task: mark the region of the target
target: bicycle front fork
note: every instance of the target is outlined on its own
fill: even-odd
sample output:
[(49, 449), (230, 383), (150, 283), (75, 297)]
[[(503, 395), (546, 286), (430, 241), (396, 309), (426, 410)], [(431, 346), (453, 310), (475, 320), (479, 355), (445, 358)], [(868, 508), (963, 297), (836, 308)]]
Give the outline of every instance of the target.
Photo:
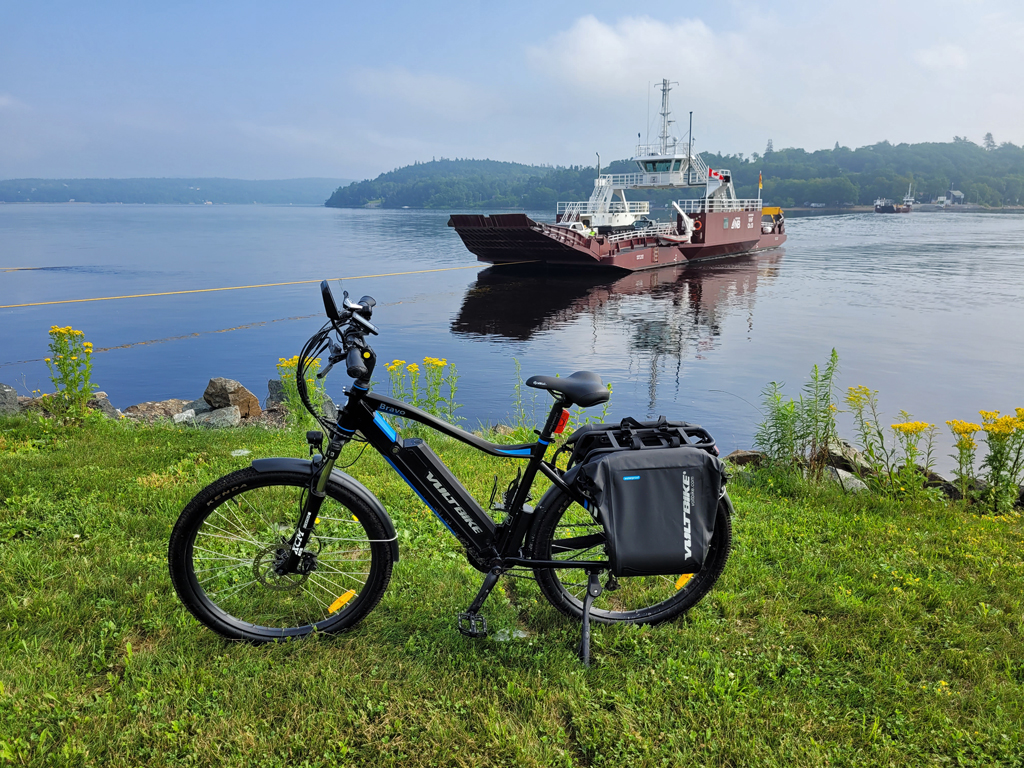
[(325, 500), (325, 489), (342, 446), (338, 446), (332, 441), (329, 445), (316, 478), (316, 482), (311, 487), (300, 510), (296, 529), (289, 543), (290, 553), (275, 568), (279, 576), (296, 572), (300, 565), (305, 550), (317, 521), (319, 512)]

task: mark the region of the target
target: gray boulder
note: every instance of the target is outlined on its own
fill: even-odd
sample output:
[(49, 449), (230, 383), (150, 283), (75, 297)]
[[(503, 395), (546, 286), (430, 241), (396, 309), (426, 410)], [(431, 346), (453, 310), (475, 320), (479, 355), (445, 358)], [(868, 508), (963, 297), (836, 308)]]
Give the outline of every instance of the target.
[(17, 414), (20, 410), (18, 398), (16, 390), (12, 387), (8, 385), (0, 383), (0, 415), (8, 415)]
[(186, 424), (194, 422), (196, 414), (195, 410), (191, 409), (186, 409), (172, 417), (175, 424)]
[(862, 453), (857, 450), (848, 442), (843, 439), (837, 442), (831, 442), (828, 448), (828, 458), (826, 463), (837, 468), (860, 476), (873, 475), (873, 469)]
[(263, 413), (257, 397), (237, 381), (219, 377), (210, 380), (202, 398), (214, 409), (222, 409), (232, 406), (237, 407), (242, 417), (247, 418), (259, 416)]
[(196, 425), (214, 428), (221, 428), (238, 426), (241, 421), (241, 413), (239, 407), (233, 405), (223, 408), (217, 409), (195, 416), (194, 420)]
[(745, 466), (750, 465), (754, 468), (758, 468), (767, 462), (767, 455), (759, 451), (749, 450), (735, 450), (723, 459), (739, 466)]
[(286, 400), (283, 383), (280, 379), (272, 379), (268, 381), (268, 396), (266, 400), (266, 407), (269, 408), (275, 406), (284, 404)]
[(164, 401), (146, 402), (130, 406), (124, 410), (125, 416), (138, 421), (153, 422), (160, 418), (169, 419), (181, 412), (182, 408), (188, 401), (180, 399), (169, 399)]
[(869, 490), (868, 486), (854, 474), (845, 470), (830, 466), (826, 468), (826, 477), (838, 483), (845, 491), (855, 493)]
[(184, 404), (182, 408), (182, 413), (189, 410), (195, 411), (193, 415), (209, 412), (214, 409), (207, 403), (205, 399), (201, 398)]
[(88, 408), (101, 411), (105, 417), (112, 419), (119, 419), (121, 416), (120, 412), (111, 404), (106, 393), (102, 391), (97, 391), (87, 403)]

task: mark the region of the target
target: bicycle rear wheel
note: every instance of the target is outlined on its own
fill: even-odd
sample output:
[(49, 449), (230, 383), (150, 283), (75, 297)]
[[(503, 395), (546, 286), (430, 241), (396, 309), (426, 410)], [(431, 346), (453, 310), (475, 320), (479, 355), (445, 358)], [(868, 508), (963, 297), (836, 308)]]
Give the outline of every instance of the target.
[[(702, 570), (695, 574), (617, 578), (618, 588), (604, 591), (594, 602), (591, 612), (592, 620), (604, 623), (656, 624), (676, 617), (696, 605), (711, 589), (723, 571), (731, 550), (732, 537), (730, 504), (724, 496), (719, 503), (714, 532)], [(606, 560), (603, 527), (595, 521), (589, 512), (558, 489), (552, 489), (550, 500), (543, 504), (540, 514), (528, 537), (528, 549), (534, 558), (550, 560)], [(582, 568), (538, 569), (533, 572), (543, 594), (558, 610), (573, 618), (580, 619), (587, 586), (587, 574)]]
[(274, 565), (286, 556), (310, 482), (309, 473), (287, 471), (257, 472), (250, 467), (221, 478), (203, 490), (185, 507), (174, 528), (169, 545), (169, 567), (173, 586), (186, 608), (204, 625), (229, 639), (264, 642), (304, 636), (314, 631), (333, 633), (353, 627), (379, 602), (389, 582), (394, 561), (384, 525), (375, 511), (354, 494), (336, 483), (328, 483), (325, 500), (297, 572), (280, 575)]

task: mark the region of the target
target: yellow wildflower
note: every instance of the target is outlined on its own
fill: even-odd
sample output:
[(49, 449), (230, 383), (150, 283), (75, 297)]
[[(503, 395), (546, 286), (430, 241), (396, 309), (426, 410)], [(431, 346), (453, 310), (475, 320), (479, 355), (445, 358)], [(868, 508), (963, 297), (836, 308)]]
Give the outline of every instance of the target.
[(890, 425), (893, 430), (908, 436), (916, 436), (921, 434), (933, 425), (918, 421)]
[(989, 434), (1003, 436), (1012, 434), (1019, 425), (1017, 417), (1007, 415), (989, 420), (983, 425), (982, 429)]
[(961, 420), (955, 419), (946, 422), (954, 434), (958, 436), (969, 436), (973, 437), (974, 434), (982, 429), (980, 425)]
[(403, 365), (406, 364), (404, 360), (395, 359), (390, 363), (386, 365), (386, 369), (390, 372), (393, 372), (397, 370)]
[(419, 371), (419, 366), (415, 363), (411, 363), (406, 366), (406, 369), (411, 373), (415, 373)]
[(47, 357), (49, 358), (45, 358), (45, 362), (49, 363), (51, 362), (51, 358)]
[(978, 412), (982, 417), (985, 422), (994, 420), (999, 417), (1000, 413), (999, 411), (987, 411), (983, 410)]

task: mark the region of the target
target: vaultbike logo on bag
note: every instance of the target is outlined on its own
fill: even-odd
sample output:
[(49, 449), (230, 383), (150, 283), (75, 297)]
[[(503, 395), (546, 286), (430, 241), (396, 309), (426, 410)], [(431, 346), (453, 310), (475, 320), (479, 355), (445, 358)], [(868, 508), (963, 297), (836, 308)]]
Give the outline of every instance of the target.
[(691, 523), (690, 515), (694, 504), (694, 495), (692, 479), (688, 473), (684, 472), (682, 476), (683, 492), (683, 516), (684, 538), (685, 555), (687, 559), (692, 558), (692, 546)]

